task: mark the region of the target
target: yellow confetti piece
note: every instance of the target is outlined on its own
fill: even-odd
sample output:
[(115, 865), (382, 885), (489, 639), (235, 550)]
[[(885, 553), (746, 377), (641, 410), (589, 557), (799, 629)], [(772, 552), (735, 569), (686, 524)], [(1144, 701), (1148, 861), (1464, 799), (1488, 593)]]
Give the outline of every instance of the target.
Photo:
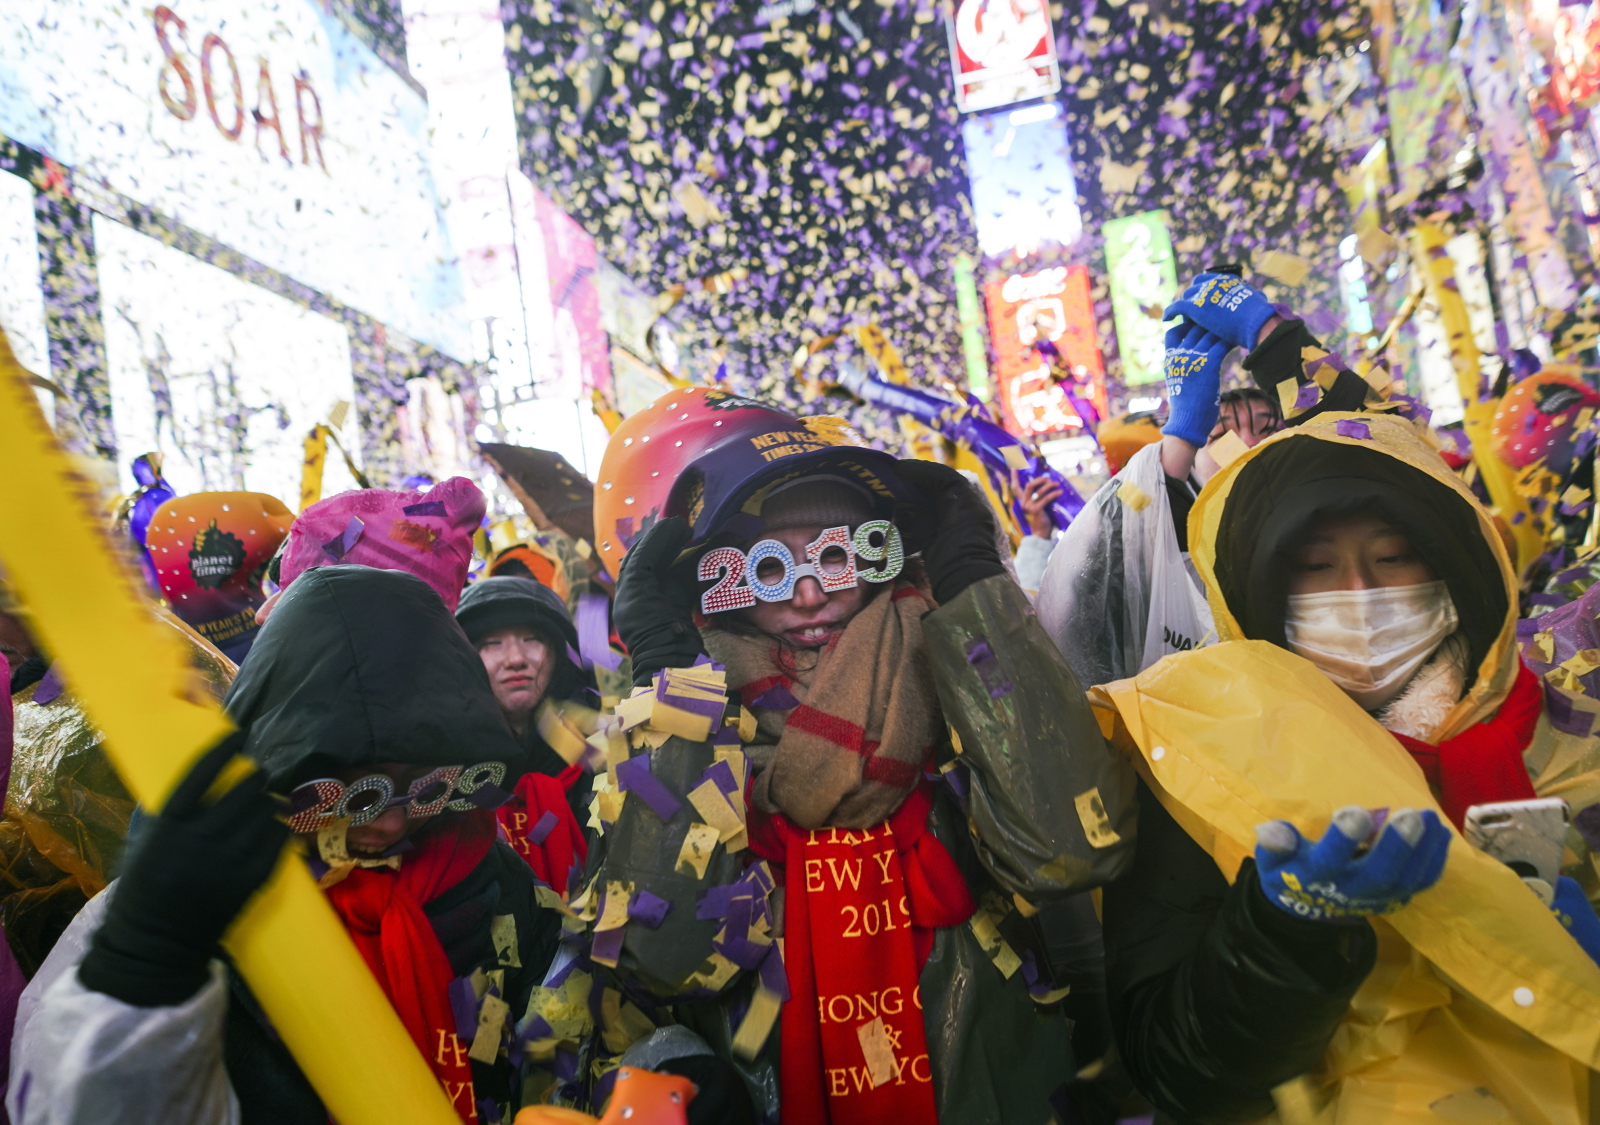
[(1262, 255), (1256, 262), (1256, 268), (1261, 273), (1291, 287), (1296, 287), (1302, 284), (1310, 272), (1312, 262), (1307, 259), (1295, 254), (1274, 250)]
[(1534, 634), (1533, 642), (1536, 655), (1539, 661), (1547, 664), (1553, 662), (1554, 644), (1553, 632), (1547, 629)]
[(601, 1009), (602, 1038), (608, 1051), (619, 1055), (635, 1042), (651, 1034), (655, 1029), (655, 1024), (633, 1003), (624, 999), (618, 990), (608, 988), (603, 991)]
[(1236, 432), (1230, 430), (1206, 447), (1209, 456), (1221, 467), (1225, 468), (1240, 456), (1247, 452), (1249, 448), (1238, 436)]
[(857, 1027), (858, 1037), (871, 1081), (874, 1089), (893, 1080), (897, 1070), (895, 1055), (886, 1026), (880, 1016)]
[(738, 732), (741, 742), (748, 743), (755, 737), (757, 730), (757, 721), (755, 716), (747, 709), (741, 706), (738, 721)]
[(1580, 410), (1575, 423), (1575, 431), (1580, 432), (1587, 430), (1595, 415), (1595, 409), (1592, 407), (1585, 407)]
[(1152, 497), (1130, 479), (1125, 479), (1117, 490), (1117, 497), (1133, 511), (1141, 511), (1152, 502)]
[(549, 699), (539, 706), (536, 716), (536, 725), (540, 735), (562, 758), (569, 765), (578, 761), (586, 751), (587, 741), (584, 735), (568, 722), (566, 716)]
[(1087, 840), (1096, 849), (1108, 847), (1119, 842), (1121, 838), (1111, 824), (1098, 788), (1095, 787), (1075, 797), (1075, 807)]
[(488, 1065), (493, 1065), (498, 1058), (506, 1018), (510, 1010), (508, 1004), (498, 996), (486, 995), (481, 999), (478, 1027), (471, 1047), (468, 1052), (470, 1058)]
[(1589, 490), (1574, 484), (1568, 487), (1560, 498), (1561, 502), (1570, 505), (1576, 505), (1588, 500), (1591, 494)]
[(1027, 468), (1029, 464), (1029, 459), (1025, 450), (1019, 445), (1012, 444), (1003, 447), (1002, 452), (1007, 466), (1014, 470), (1021, 470)]
[(707, 824), (696, 823), (691, 825), (680, 849), (675, 868), (679, 874), (692, 875), (697, 879), (704, 879), (707, 866), (720, 836), (717, 829)]
[(1318, 365), (1312, 373), (1311, 378), (1325, 392), (1331, 391), (1339, 373), (1337, 369), (1327, 362)]
[(573, 911), (562, 898), (558, 892), (546, 885), (535, 886), (536, 903), (543, 908), (554, 910), (568, 917), (577, 917)]
[(652, 688), (646, 687), (641, 689), (634, 695), (618, 704), (615, 713), (621, 721), (624, 730), (630, 730), (649, 721), (654, 704), (654, 692)]
[(498, 964), (505, 967), (520, 968), (521, 966), (514, 914), (495, 915), (491, 925), (490, 936)]
[(702, 964), (698, 970), (687, 978), (684, 984), (685, 989), (701, 987), (714, 991), (719, 991), (740, 972), (740, 968), (721, 954), (714, 951), (710, 957)]
[(1545, 677), (1548, 682), (1564, 690), (1576, 693), (1584, 693), (1584, 688), (1581, 682), (1571, 671), (1559, 666), (1546, 673)]
[(778, 995), (763, 986), (758, 988), (744, 1017), (732, 1040), (732, 1049), (737, 1056), (748, 1061), (757, 1057), (767, 1041), (781, 1009), (782, 1001)]
[(1279, 382), (1276, 387), (1280, 401), (1281, 412), (1285, 418), (1293, 416), (1296, 412), (1295, 403), (1299, 393), (1299, 385), (1298, 380), (1292, 377)]
[(552, 1028), (551, 1035), (555, 1040), (577, 1040), (586, 1036), (592, 1027), (592, 1018), (588, 1002), (591, 983), (590, 975), (574, 970), (558, 988), (535, 987), (530, 994), (526, 1015), (538, 1015)]
[(597, 932), (621, 928), (627, 921), (627, 907), (635, 886), (631, 883), (611, 879), (607, 884), (603, 910), (595, 927)]
[(731, 805), (715, 781), (708, 779), (687, 794), (687, 798), (706, 823), (717, 830), (721, 840), (726, 841), (743, 830), (745, 821)]
[(1587, 649), (1581, 651), (1562, 663), (1561, 667), (1580, 677), (1588, 674), (1600, 666), (1600, 649)]

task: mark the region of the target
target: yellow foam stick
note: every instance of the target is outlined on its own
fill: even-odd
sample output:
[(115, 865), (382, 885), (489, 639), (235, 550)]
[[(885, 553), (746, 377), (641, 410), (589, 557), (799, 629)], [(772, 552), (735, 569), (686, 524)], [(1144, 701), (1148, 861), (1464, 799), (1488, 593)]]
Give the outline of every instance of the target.
[[(104, 735), (106, 751), (127, 787), (147, 808), (156, 809), (199, 755), (230, 728), (219, 708), (188, 693), (189, 671), (175, 634), (154, 620), (131, 569), (121, 565), (98, 513), (93, 493), (55, 441), (7, 341), (0, 332), (0, 449), (5, 449), (12, 482), (0, 507), (0, 560), (46, 649), (59, 663), (84, 709)], [(273, 877), (228, 933), (226, 944), (253, 992), (333, 1117), (345, 1125), (459, 1125), (458, 1116), (303, 863), (281, 861)]]

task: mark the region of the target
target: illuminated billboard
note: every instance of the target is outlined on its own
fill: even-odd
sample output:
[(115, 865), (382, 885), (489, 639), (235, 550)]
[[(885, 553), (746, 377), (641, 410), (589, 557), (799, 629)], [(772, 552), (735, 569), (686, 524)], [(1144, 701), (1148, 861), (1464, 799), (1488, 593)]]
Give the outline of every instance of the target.
[(985, 110), (1052, 95), (1060, 89), (1059, 68), (1046, 0), (955, 0), (954, 10), (946, 16), (957, 105), (961, 112)]
[(963, 122), (962, 133), (968, 165), (972, 203), (980, 247), (985, 256), (995, 258), (1011, 252), (1023, 258), (1049, 246), (1069, 248), (1080, 239), (1082, 228), (1066, 126), (1055, 101), (1020, 109), (970, 117)]
[(1175, 262), (1165, 211), (1151, 211), (1106, 222), (1102, 228), (1115, 326), (1123, 368), (1122, 380), (1128, 386), (1161, 380), (1164, 349), (1163, 311), (1178, 293)]
[[(114, 432), (121, 455), (118, 467), (124, 489), (134, 490), (131, 457), (150, 450), (164, 453), (163, 474), (178, 492), (249, 490), (269, 493), (292, 504), (299, 496), (305, 433), (328, 417), (337, 403), (356, 401), (348, 333), (344, 325), (111, 220), (96, 215), (94, 223)], [(326, 460), (324, 494), (358, 487), (336, 453)], [(345, 448), (360, 462), (359, 424), (352, 418), (339, 435)]]
[(450, 355), (469, 356), (471, 343), (459, 278), (429, 163), (428, 106), (423, 93), (346, 27), (327, 5), (300, 0), (176, 0), (154, 5), (8, 0), (0, 6), (0, 133), (73, 169), (75, 182), (122, 195)]
[(1040, 338), (1053, 342), (1074, 379), (1074, 393), (1089, 402), (1103, 417), (1106, 410), (1103, 363), (1098, 344), (1087, 267), (1063, 266), (994, 278), (985, 287), (1000, 399), (1015, 432), (1030, 437), (1082, 428), (1083, 423), (1063, 387), (1052, 377), (1050, 366), (1034, 346)]

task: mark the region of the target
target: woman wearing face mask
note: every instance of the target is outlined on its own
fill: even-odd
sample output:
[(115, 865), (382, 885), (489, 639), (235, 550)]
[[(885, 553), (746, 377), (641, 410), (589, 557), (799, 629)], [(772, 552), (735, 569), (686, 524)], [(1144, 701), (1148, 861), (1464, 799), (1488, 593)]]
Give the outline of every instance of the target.
[(1366, 1124), (1443, 1118), (1548, 1122), (1586, 1120), (1589, 1074), (1600, 1058), (1591, 1030), (1600, 1018), (1600, 971), (1510, 868), (1454, 839), (1445, 825), (1474, 803), (1533, 796), (1521, 758), (1539, 722), (1542, 693), (1516, 657), (1514, 577), (1488, 515), (1409, 422), (1395, 416), (1331, 413), (1265, 442), (1225, 467), (1200, 495), (1188, 525), (1193, 556), (1217, 622), (1218, 644), (1176, 656), (1094, 693), (1107, 725), (1142, 774), (1140, 832), (1133, 872), (1104, 893), (1108, 986), (1122, 1056), (1140, 1089), (1159, 1107), (1182, 1121), (1310, 1120)]

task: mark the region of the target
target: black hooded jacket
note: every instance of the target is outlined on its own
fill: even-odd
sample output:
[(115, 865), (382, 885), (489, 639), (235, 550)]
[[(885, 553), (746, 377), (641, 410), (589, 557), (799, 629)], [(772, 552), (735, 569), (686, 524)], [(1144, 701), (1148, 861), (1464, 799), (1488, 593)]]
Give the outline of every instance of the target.
[[(335, 771), (380, 763), (441, 766), (504, 760), (509, 778), (523, 771), (526, 758), (502, 719), (480, 659), (434, 590), (412, 574), (353, 566), (329, 566), (304, 573), (285, 593), (225, 701), (231, 714), (249, 733), (246, 751), (270, 774), (274, 788), (282, 792)], [(507, 844), (497, 841), (478, 868), (423, 907), (457, 976), (500, 967), (489, 933), (496, 916), (514, 916), (521, 968), (506, 968), (505, 999), (519, 1017), (556, 953), (561, 918), (536, 904), (533, 873)], [(232, 975), (225, 1058), (246, 1125), (327, 1125), (327, 1113), (238, 975)], [(473, 1062), (475, 1093), (515, 1108), (520, 1084), (504, 1059), (492, 1068)], [(449, 831), (450, 813), (435, 818), (422, 831)]]

